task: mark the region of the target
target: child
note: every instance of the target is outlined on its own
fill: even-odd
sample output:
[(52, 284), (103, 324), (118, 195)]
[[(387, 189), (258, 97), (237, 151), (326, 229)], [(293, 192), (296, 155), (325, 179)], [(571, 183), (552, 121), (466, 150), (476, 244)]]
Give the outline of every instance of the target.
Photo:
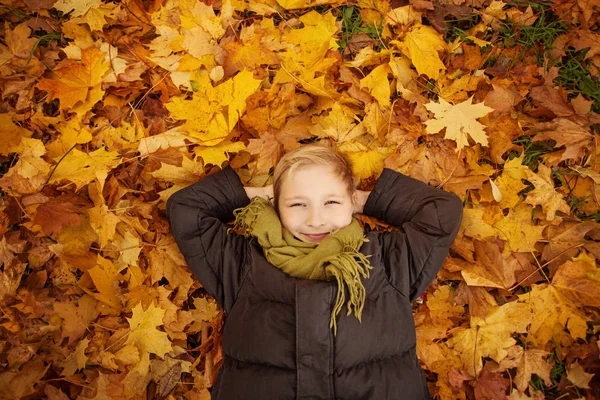
[[(356, 191), (349, 160), (333, 150), (317, 144), (303, 146), (285, 155), (275, 168), (273, 188), (244, 188), (235, 172), (228, 167), (174, 194), (167, 203), (167, 213), (173, 234), (194, 275), (223, 308), (226, 318), (223, 337), (223, 363), (212, 391), (212, 399), (276, 400), (293, 399), (421, 400), (430, 398), (415, 352), (416, 340), (411, 304), (429, 285), (437, 273), (459, 228), (463, 206), (457, 197), (386, 168), (371, 192)], [(360, 211), (400, 228), (394, 232), (371, 232), (366, 235), (351, 215)], [(243, 228), (250, 236), (231, 234), (226, 224), (236, 213), (236, 226)], [(262, 197), (269, 198), (273, 190), (274, 208)]]

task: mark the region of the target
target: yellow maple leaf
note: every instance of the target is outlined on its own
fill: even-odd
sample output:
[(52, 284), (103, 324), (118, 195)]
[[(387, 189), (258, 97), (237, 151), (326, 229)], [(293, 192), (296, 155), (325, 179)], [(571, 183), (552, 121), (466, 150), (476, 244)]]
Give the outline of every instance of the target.
[[(576, 306), (587, 307), (600, 307), (600, 280), (598, 280), (598, 270), (596, 266), (584, 260), (584, 252), (574, 261), (568, 261), (559, 267), (552, 280), (552, 286), (558, 290)], [(588, 260), (591, 257), (587, 256)], [(592, 263), (595, 260), (591, 259)]]
[(397, 7), (390, 11), (386, 15), (386, 23), (392, 25), (404, 25), (408, 26), (414, 23), (420, 23), (422, 18), (422, 14), (418, 11), (411, 5), (405, 5), (407, 6)]
[(195, 155), (203, 159), (204, 165), (212, 164), (220, 167), (224, 161), (229, 160), (229, 153), (236, 153), (246, 149), (246, 145), (242, 142), (234, 142), (226, 141), (212, 147), (197, 146), (194, 150)]
[(60, 132), (60, 136), (53, 142), (46, 145), (48, 152), (48, 157), (53, 158), (60, 157), (68, 151), (74, 144), (82, 144), (90, 142), (92, 139), (92, 135), (86, 127), (82, 125), (80, 121), (76, 118), (72, 118), (64, 124), (59, 125), (56, 129)]
[(400, 55), (396, 56), (390, 55), (389, 66), (393, 76), (396, 78), (396, 90), (400, 92), (407, 90), (414, 92), (419, 92), (416, 83), (417, 74), (411, 66), (411, 61), (407, 58)]
[(330, 12), (323, 14), (312, 11), (299, 18), (304, 25), (301, 29), (287, 30), (281, 38), (292, 46), (286, 46), (286, 51), (281, 53), (282, 67), (277, 73), (274, 79), (274, 83), (285, 83), (292, 82), (301, 84), (305, 90), (314, 95), (332, 98), (338, 98), (339, 94), (331, 82), (332, 78), (326, 74), (327, 70), (339, 62), (338, 58), (327, 57), (327, 52), (339, 48), (334, 36), (338, 29), (335, 16)]
[[(219, 39), (224, 35), (226, 27), (228, 23), (227, 19), (231, 17), (231, 8), (226, 6), (221, 8), (221, 14), (217, 16), (213, 7), (204, 3), (190, 0), (181, 0), (177, 3), (173, 3), (171, 7), (176, 6), (171, 11), (178, 13), (181, 21), (180, 26), (185, 29), (192, 29), (195, 27), (200, 27), (210, 34), (213, 39)], [(167, 18), (173, 18), (168, 13)]]
[(460, 330), (448, 341), (448, 345), (459, 354), (466, 371), (476, 377), (483, 368), (482, 357), (489, 357), (498, 362), (502, 361), (508, 354), (507, 349), (516, 344), (513, 334), (517, 332), (524, 333), (531, 321), (531, 313), (528, 305), (516, 302), (511, 302), (493, 309), (483, 318), (471, 317), (469, 329)]
[(483, 240), (497, 236), (496, 230), (484, 220), (484, 209), (463, 209), (463, 217), (461, 225), (461, 229), (465, 235), (476, 239)]
[(513, 208), (523, 200), (519, 194), (526, 186), (521, 180), (527, 178), (526, 170), (530, 169), (522, 164), (524, 157), (523, 153), (520, 156), (506, 162), (502, 171), (502, 174), (495, 182), (502, 195), (502, 198), (498, 205), (502, 208)]
[(139, 236), (135, 235), (128, 231), (126, 231), (122, 238), (118, 239), (116, 242), (120, 250), (119, 260), (129, 266), (137, 266), (139, 255), (141, 251), (142, 247)]
[[(181, 46), (191, 55), (201, 60), (204, 56), (210, 55), (214, 55), (222, 51), (213, 41), (212, 35), (203, 28), (198, 26), (196, 26), (188, 30), (185, 30), (183, 34), (183, 39), (181, 42)], [(177, 40), (171, 43), (172, 46), (176, 46), (179, 42), (179, 37)]]
[(163, 318), (166, 310), (156, 307), (152, 304), (144, 311), (141, 304), (137, 304), (133, 309), (133, 313), (131, 318), (127, 318), (130, 326), (130, 332), (126, 344), (130, 343), (135, 344), (141, 353), (152, 353), (164, 359), (165, 354), (172, 350), (172, 344), (168, 338), (167, 333), (158, 330), (157, 327), (163, 325)]
[(259, 32), (255, 32), (249, 39), (241, 42), (237, 41), (228, 43), (223, 46), (228, 54), (224, 68), (227, 70), (235, 71), (243, 69), (254, 70), (258, 69), (262, 65), (267, 65), (280, 64), (274, 52), (265, 47), (262, 41), (262, 36)]
[(44, 78), (39, 81), (38, 86), (39, 90), (47, 90), (50, 94), (50, 98), (59, 98), (61, 103), (61, 108), (71, 108), (79, 102), (85, 102), (89, 97), (97, 101), (99, 93), (101, 98), (104, 92), (100, 87), (104, 77), (111, 65), (105, 61), (105, 54), (94, 46), (81, 51), (81, 63), (73, 62), (69, 65), (66, 65), (53, 71), (57, 78), (51, 79)]
[(106, 175), (108, 171), (120, 164), (120, 160), (118, 152), (108, 152), (103, 148), (101, 148), (89, 153), (85, 153), (77, 149), (74, 149), (61, 159), (56, 157), (55, 161), (59, 162), (49, 182), (59, 182), (63, 180), (69, 181), (75, 184), (77, 189), (91, 182), (95, 179)]
[(255, 79), (254, 80), (253, 73), (247, 70), (243, 70), (232, 79), (233, 85), (231, 95), (231, 101), (221, 105), (228, 107), (228, 119), (229, 129), (231, 130), (238, 121), (239, 117), (243, 115), (246, 109), (246, 99), (257, 90), (261, 84), (261, 80)]
[(467, 100), (459, 104), (453, 105), (440, 98), (439, 103), (431, 102), (424, 105), (428, 110), (434, 113), (434, 118), (425, 122), (427, 133), (437, 133), (446, 128), (445, 138), (453, 140), (457, 143), (457, 151), (468, 145), (468, 138), (469, 136), (477, 143), (487, 146), (488, 142), (487, 136), (484, 130), (485, 126), (476, 120), (490, 113), (493, 109), (482, 104), (484, 103), (472, 104), (473, 96)]
[(575, 339), (585, 339), (586, 335), (588, 318), (567, 298), (552, 284), (550, 285), (532, 285), (532, 291), (518, 296), (520, 300), (531, 307), (533, 316), (530, 326), (528, 330), (527, 340), (533, 343), (536, 348), (544, 348), (554, 335), (555, 327), (567, 328), (571, 336)]
[(425, 26), (418, 23), (411, 27), (409, 31), (401, 41), (391, 41), (392, 44), (399, 48), (402, 53), (410, 59), (415, 67), (418, 73), (427, 75), (430, 79), (437, 79), (441, 71), (446, 69), (440, 58), (438, 52), (446, 50), (447, 46), (442, 36), (432, 26)]
[(77, 345), (75, 350), (60, 364), (64, 368), (60, 375), (67, 377), (74, 375), (76, 371), (85, 368), (88, 358), (85, 354), (85, 350), (90, 342), (90, 340), (86, 338), (80, 341)]
[(16, 26), (14, 30), (5, 28), (5, 42), (13, 56), (21, 58), (28, 58), (37, 39), (35, 37), (29, 38), (31, 31), (26, 21)]
[(9, 169), (0, 179), (0, 187), (6, 192), (10, 192), (21, 195), (39, 192), (44, 184), (50, 172), (50, 166), (42, 157), (46, 152), (46, 148), (41, 140), (28, 138), (22, 138), (21, 141), (22, 152), (16, 164)]
[(185, 267), (186, 263), (178, 249), (177, 245), (168, 238), (163, 236), (159, 240), (161, 246), (153, 249), (148, 253), (148, 258), (150, 269), (150, 274), (152, 283), (156, 283), (165, 277), (169, 281), (168, 287), (173, 290), (178, 289), (177, 295), (173, 301), (177, 299), (183, 301), (187, 296), (188, 291), (194, 282), (188, 269)]
[(0, 155), (8, 155), (11, 153), (23, 151), (22, 140), (23, 138), (27, 138), (31, 136), (32, 132), (26, 129), (20, 127), (13, 122), (12, 117), (8, 114), (0, 114), (0, 136), (2, 139), (0, 142)]
[(362, 122), (365, 127), (366, 131), (374, 137), (381, 140), (379, 142), (385, 142), (385, 135), (390, 131), (391, 117), (390, 109), (382, 109), (378, 102), (371, 102), (365, 106), (365, 114)]
[(220, 309), (215, 300), (211, 298), (194, 298), (194, 309), (191, 310), (191, 313), (194, 320), (193, 324), (188, 328), (188, 332), (192, 332), (202, 330), (203, 322), (207, 322), (211, 323), (212, 321), (220, 316)]
[(532, 252), (535, 244), (543, 238), (543, 231), (545, 227), (533, 225), (531, 220), (532, 208), (525, 204), (520, 204), (516, 207), (508, 212), (510, 213), (492, 225), (497, 230), (499, 238), (507, 241), (508, 246), (505, 247), (505, 252)]
[(91, 9), (100, 7), (103, 4), (101, 0), (59, 0), (52, 6), (65, 14), (66, 14), (72, 11), (74, 12), (70, 15), (73, 17), (78, 17), (83, 15)]
[(261, 81), (254, 79), (251, 72), (244, 70), (231, 79), (226, 81), (217, 87), (213, 87), (209, 77), (205, 75), (201, 76), (198, 82), (199, 90), (193, 94), (193, 98), (189, 100), (174, 96), (165, 106), (170, 112), (172, 117), (179, 120), (187, 120), (180, 128), (201, 141), (203, 145), (210, 146), (216, 145), (226, 138), (237, 122), (239, 118), (245, 111), (246, 99), (259, 88)]
[(165, 132), (155, 135), (143, 138), (140, 141), (137, 150), (142, 155), (147, 155), (155, 152), (160, 149), (167, 149), (173, 147), (180, 148), (185, 146), (185, 140), (190, 139), (188, 135), (178, 130), (178, 128), (174, 128)]
[(365, 128), (353, 111), (348, 107), (343, 105), (338, 102), (334, 102), (328, 114), (323, 116), (317, 116), (312, 118), (314, 125), (308, 129), (314, 135), (321, 138), (330, 138), (339, 143), (351, 141), (365, 133)]
[(503, 360), (499, 365), (499, 370), (504, 371), (511, 368), (517, 368), (517, 373), (514, 379), (515, 384), (520, 391), (524, 392), (529, 385), (533, 373), (543, 379), (547, 386), (552, 386), (552, 381), (550, 376), (553, 364), (547, 360), (550, 353), (543, 350), (529, 348), (525, 350), (521, 347), (516, 345), (508, 350), (509, 356)]
[(98, 7), (89, 8), (82, 20), (89, 25), (91, 31), (102, 31), (103, 26), (107, 24), (106, 17), (112, 17), (116, 14), (117, 9), (116, 5), (108, 5), (100, 3), (101, 5)]
[(120, 220), (112, 211), (110, 211), (106, 205), (102, 204), (89, 209), (87, 211), (89, 218), (89, 222), (96, 232), (100, 240), (99, 244), (100, 248), (103, 248), (114, 239), (116, 231), (116, 227)]
[(520, 179), (513, 179), (509, 174), (504, 174), (497, 178), (495, 182), (501, 194), (501, 199), (498, 204), (502, 208), (512, 208), (519, 204), (523, 200), (519, 194), (521, 191), (527, 187)]
[(360, 80), (360, 88), (368, 88), (371, 94), (382, 107), (390, 107), (390, 94), (391, 96), (390, 84), (388, 80), (388, 73), (391, 73), (390, 67), (386, 64), (382, 64), (373, 69), (366, 77)]
[(371, 177), (379, 175), (383, 171), (384, 161), (392, 152), (391, 148), (381, 147), (370, 148), (358, 142), (346, 142), (339, 146), (338, 150), (348, 156), (352, 162), (353, 172), (360, 179), (367, 179)]
[(540, 163), (538, 166), (538, 172), (537, 174), (529, 169), (525, 170), (528, 179), (536, 188), (527, 193), (527, 197), (525, 203), (533, 205), (541, 205), (547, 221), (554, 221), (557, 210), (566, 214), (570, 214), (570, 208), (562, 194), (556, 191), (552, 177), (552, 169)]
[(455, 325), (454, 324), (451, 319), (459, 317), (464, 314), (464, 307), (454, 304), (452, 291), (449, 285), (439, 286), (431, 295), (428, 295), (426, 303), (432, 323), (437, 328), (442, 328), (442, 336), (438, 337), (431, 337), (431, 340), (438, 339), (446, 337), (446, 332)]
[(186, 185), (193, 183), (200, 179), (204, 174), (204, 169), (202, 164), (198, 162), (195, 162), (184, 156), (182, 160), (182, 165), (181, 167), (174, 165), (163, 163), (161, 163), (161, 168), (151, 173), (154, 178), (164, 180), (164, 181)]
[(341, 0), (282, 0), (276, 0), (279, 5), (285, 9), (289, 10), (307, 8), (325, 5), (332, 4), (336, 4), (341, 2)]
[(97, 291), (97, 293), (83, 286), (83, 283), (80, 279), (80, 287), (88, 294), (109, 307), (112, 312), (119, 312), (121, 308), (121, 301), (118, 295), (116, 282), (118, 281), (118, 273), (116, 268), (110, 260), (98, 255), (95, 266), (85, 272), (89, 275)]

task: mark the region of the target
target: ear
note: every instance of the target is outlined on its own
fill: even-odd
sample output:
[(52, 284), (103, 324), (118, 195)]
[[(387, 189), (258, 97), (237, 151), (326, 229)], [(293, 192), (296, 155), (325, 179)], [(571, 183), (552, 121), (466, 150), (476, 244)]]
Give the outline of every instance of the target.
[(355, 214), (361, 212), (363, 211), (360, 208), (359, 210), (358, 203), (359, 200), (358, 195), (358, 191), (356, 190), (354, 190), (351, 196), (352, 205), (353, 205), (352, 209), (352, 213)]

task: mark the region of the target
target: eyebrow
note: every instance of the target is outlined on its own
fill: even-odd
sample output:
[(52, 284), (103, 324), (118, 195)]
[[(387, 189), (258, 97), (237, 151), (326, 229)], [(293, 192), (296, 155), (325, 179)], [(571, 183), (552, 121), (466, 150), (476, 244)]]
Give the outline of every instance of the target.
[[(286, 197), (285, 196), (284, 200), (304, 200), (308, 197), (299, 195), (300, 196)], [(336, 194), (328, 194), (324, 196), (327, 198), (341, 198), (345, 197), (344, 195)]]

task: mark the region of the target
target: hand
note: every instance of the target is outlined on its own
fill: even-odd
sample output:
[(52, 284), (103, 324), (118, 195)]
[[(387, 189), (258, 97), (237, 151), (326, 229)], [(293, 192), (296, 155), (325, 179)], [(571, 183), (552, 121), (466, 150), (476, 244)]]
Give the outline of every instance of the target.
[(264, 187), (244, 187), (245, 190), (248, 197), (248, 198), (252, 199), (255, 197), (262, 197), (272, 202), (273, 200), (273, 188), (272, 184)]
[(354, 202), (353, 213), (362, 213), (367, 200), (371, 192), (369, 191), (356, 190), (353, 197), (354, 197)]

